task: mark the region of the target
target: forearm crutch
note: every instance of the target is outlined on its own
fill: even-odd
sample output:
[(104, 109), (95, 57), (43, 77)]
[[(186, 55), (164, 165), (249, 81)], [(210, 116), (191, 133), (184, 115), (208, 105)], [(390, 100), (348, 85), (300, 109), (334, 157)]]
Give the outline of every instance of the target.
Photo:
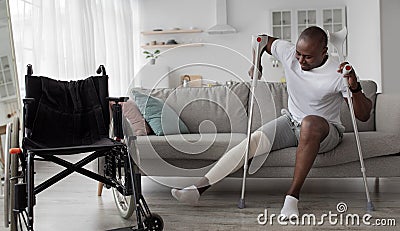
[(254, 67), (252, 75), (252, 79), (250, 93), (250, 102), (248, 122), (247, 131), (247, 143), (244, 160), (243, 173), (242, 185), (241, 196), (237, 207), (241, 209), (245, 207), (245, 198), (244, 200), (246, 179), (248, 167), (248, 160), (250, 148), (251, 132), (252, 122), (254, 103), (254, 98), (255, 90), (260, 71), (259, 69), (261, 62), (261, 55), (263, 48), (267, 45), (268, 37), (267, 35), (260, 35), (256, 36), (252, 36), (252, 50), (254, 57)]
[[(344, 85), (346, 86), (348, 103), (351, 115), (352, 122), (359, 156), (364, 184), (367, 200), (367, 211), (373, 211), (374, 207), (372, 202), (370, 198), (367, 182), (366, 175), (366, 170), (364, 164), (362, 151), (359, 136), (355, 115), (354, 110), (352, 99), (349, 88), (348, 81), (346, 78), (343, 78)], [(343, 52), (342, 47), (343, 49), (343, 44), (347, 36), (347, 28), (345, 27), (340, 31), (333, 33), (328, 32), (329, 36), (329, 40), (331, 44), (335, 47), (338, 53), (339, 57), (339, 61), (341, 64), (344, 60)], [(351, 72), (352, 68), (350, 64), (346, 64), (343, 69), (342, 74), (345, 75)]]

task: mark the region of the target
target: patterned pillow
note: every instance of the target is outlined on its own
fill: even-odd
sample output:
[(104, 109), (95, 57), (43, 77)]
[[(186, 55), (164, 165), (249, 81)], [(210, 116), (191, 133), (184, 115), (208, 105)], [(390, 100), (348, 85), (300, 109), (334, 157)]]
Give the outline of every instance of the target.
[(159, 136), (164, 135), (190, 133), (187, 127), (184, 123), (179, 117), (177, 113), (167, 104), (163, 100), (150, 96), (141, 93), (136, 91), (132, 91), (133, 97), (140, 111), (145, 119), (148, 123), (155, 134)]

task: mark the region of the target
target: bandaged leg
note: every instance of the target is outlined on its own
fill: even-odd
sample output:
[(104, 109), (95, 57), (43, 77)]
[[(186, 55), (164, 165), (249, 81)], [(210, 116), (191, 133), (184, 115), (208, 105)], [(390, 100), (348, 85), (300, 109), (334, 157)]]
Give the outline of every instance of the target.
[[(171, 193), (178, 201), (191, 204), (196, 204), (200, 196), (199, 190), (197, 189), (210, 185), (214, 184), (221, 180), (228, 175), (242, 167), (244, 163), (244, 159), (247, 143), (247, 138), (238, 145), (234, 147), (222, 156), (221, 158), (200, 181), (195, 185), (190, 186), (183, 189), (172, 189)], [(262, 131), (256, 131), (251, 135), (249, 155), (249, 159), (253, 157), (264, 153), (270, 150), (271, 145), (267, 137)]]
[[(261, 166), (265, 159), (267, 154), (271, 151), (288, 147), (292, 147), (297, 145), (297, 139), (289, 124), (288, 120), (284, 115), (276, 119), (265, 124), (251, 135), (249, 155), (249, 158), (253, 158), (252, 164), (250, 166), (249, 173), (252, 169), (252, 165), (256, 162), (254, 170), (256, 170), (258, 166)], [(194, 200), (185, 200), (185, 202), (192, 203), (196, 203), (199, 197), (196, 193), (202, 194), (209, 186), (218, 182), (231, 173), (243, 166), (247, 142), (246, 138), (241, 143), (234, 147), (222, 156), (220, 160), (216, 163), (204, 177), (194, 185), (184, 188), (188, 190), (181, 190), (173, 189), (171, 192), (174, 197), (181, 201), (184, 199), (178, 199), (187, 192), (191, 192), (192, 195), (184, 198), (194, 198)], [(273, 139), (273, 144), (269, 141)], [(196, 192), (192, 190), (196, 188)], [(261, 158), (258, 161), (257, 158)]]
[[(221, 157), (219, 161), (215, 164), (205, 176), (208, 180), (211, 185), (216, 183), (224, 178), (228, 175), (234, 172), (243, 166), (244, 162), (244, 158), (247, 146), (247, 138), (241, 142), (241, 143), (234, 147)], [(263, 132), (259, 131), (255, 131), (251, 136), (249, 153), (248, 157), (249, 159), (257, 155), (263, 154), (270, 151), (271, 143), (267, 137)]]
[(174, 198), (181, 202), (186, 203), (192, 204), (196, 204), (197, 203), (200, 196), (199, 192), (196, 187), (197, 186), (191, 185), (193, 186), (190, 186), (180, 190), (176, 189), (172, 189), (171, 192)]

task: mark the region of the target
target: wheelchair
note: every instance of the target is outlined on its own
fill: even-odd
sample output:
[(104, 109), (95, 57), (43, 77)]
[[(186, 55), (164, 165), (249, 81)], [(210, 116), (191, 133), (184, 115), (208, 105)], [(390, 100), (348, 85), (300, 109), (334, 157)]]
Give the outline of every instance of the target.
[[(59, 81), (45, 77), (33, 75), (32, 65), (28, 65), (25, 80), (26, 97), (23, 101), (22, 146), (19, 145), (19, 130), (20, 123), (18, 117), (14, 118), (13, 122), (7, 125), (6, 148), (9, 152), (6, 159), (5, 175), (4, 220), (6, 227), (13, 231), (18, 230), (34, 231), (34, 207), (36, 203), (36, 195), (73, 173), (76, 172), (102, 183), (108, 188), (112, 188), (115, 202), (122, 218), (129, 219), (135, 211), (137, 224), (135, 227), (120, 228), (114, 230), (143, 230), (159, 231), (163, 230), (164, 224), (160, 215), (151, 212), (141, 192), (141, 173), (132, 156), (137, 155), (136, 144), (136, 138), (127, 121), (123, 116), (121, 103), (127, 101), (128, 97), (113, 98), (108, 96), (108, 76), (103, 65), (98, 68), (97, 75), (76, 81)], [(35, 161), (49, 161), (66, 168), (38, 185), (34, 183)], [(104, 158), (104, 172), (98, 174), (82, 167), (99, 158)], [(82, 153), (86, 156), (74, 164), (60, 157)], [(112, 111), (112, 118), (110, 114), (110, 104)]]

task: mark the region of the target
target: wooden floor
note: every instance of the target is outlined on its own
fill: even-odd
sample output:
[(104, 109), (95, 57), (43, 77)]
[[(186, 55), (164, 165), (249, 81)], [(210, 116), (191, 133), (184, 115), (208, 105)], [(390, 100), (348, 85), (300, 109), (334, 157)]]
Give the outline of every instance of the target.
[[(144, 195), (152, 211), (162, 216), (165, 224), (165, 230), (367, 230), (400, 230), (400, 224), (393, 226), (367, 226), (363, 224), (346, 226), (338, 224), (330, 224), (329, 220), (325, 218), (323, 225), (280, 225), (276, 219), (271, 224), (269, 220), (265, 225), (259, 225), (256, 218), (267, 210), (269, 215), (278, 214), (282, 205), (284, 195), (290, 183), (290, 179), (249, 179), (246, 195), (246, 209), (238, 209), (236, 205), (240, 195), (241, 179), (229, 179), (222, 182), (205, 193), (196, 207), (177, 203), (170, 194), (169, 188), (159, 185), (149, 178), (143, 177), (143, 187)], [(75, 174), (41, 193), (37, 197), (37, 204), (35, 208), (35, 230), (39, 231), (56, 230), (61, 231), (80, 230), (91, 231), (104, 230), (135, 225), (134, 219), (125, 220), (120, 217), (114, 203), (111, 190), (105, 189), (102, 197), (96, 196), (97, 182), (79, 175)], [(334, 213), (340, 215), (336, 207), (338, 203), (342, 202), (346, 203), (348, 210), (341, 214), (358, 214), (361, 218), (365, 214), (366, 199), (361, 179), (309, 179), (305, 184), (299, 205), (300, 214), (314, 214), (319, 222), (322, 214)], [(398, 223), (400, 223), (400, 178), (394, 178), (388, 179), (382, 178), (378, 187), (375, 187), (375, 179), (369, 179), (370, 193), (377, 211), (371, 213), (372, 217), (369, 221), (373, 223), (378, 219), (391, 219)], [(49, 176), (59, 168), (47, 163), (38, 163), (36, 181), (40, 181), (45, 177)], [(6, 230), (3, 225), (3, 209), (0, 209), (0, 230)], [(3, 202), (1, 198), (0, 205), (3, 208)]]

